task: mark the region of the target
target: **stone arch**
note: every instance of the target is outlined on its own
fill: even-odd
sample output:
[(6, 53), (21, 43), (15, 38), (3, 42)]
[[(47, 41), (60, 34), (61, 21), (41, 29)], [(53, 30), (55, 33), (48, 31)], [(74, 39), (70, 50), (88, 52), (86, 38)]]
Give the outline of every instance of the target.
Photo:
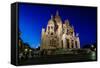
[(63, 48), (63, 40), (61, 40), (61, 48)]
[(78, 48), (77, 43), (77, 41), (75, 41), (75, 45), (77, 49)]

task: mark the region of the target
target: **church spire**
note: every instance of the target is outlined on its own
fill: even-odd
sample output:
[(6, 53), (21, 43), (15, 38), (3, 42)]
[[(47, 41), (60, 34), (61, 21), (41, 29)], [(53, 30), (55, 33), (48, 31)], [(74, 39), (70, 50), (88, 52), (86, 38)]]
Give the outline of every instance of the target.
[(51, 13), (51, 19), (53, 19), (53, 15)]
[(66, 18), (65, 23), (68, 27), (70, 24), (69, 25), (69, 20), (67, 19)]
[(57, 9), (55, 17), (55, 21), (58, 23), (59, 22), (63, 22), (61, 20), (61, 16), (60, 18), (59, 13)]
[(74, 26), (72, 24), (72, 28), (74, 31)]
[(59, 16), (59, 13), (57, 9), (56, 14), (56, 16)]
[(79, 35), (79, 33), (76, 33), (76, 37), (80, 36)]

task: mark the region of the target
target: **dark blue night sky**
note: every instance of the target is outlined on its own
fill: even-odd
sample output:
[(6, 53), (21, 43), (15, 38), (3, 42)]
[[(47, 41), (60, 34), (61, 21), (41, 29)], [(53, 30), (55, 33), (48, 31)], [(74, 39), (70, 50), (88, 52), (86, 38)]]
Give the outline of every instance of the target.
[(70, 23), (70, 24), (74, 26), (75, 32), (79, 33), (80, 40), (81, 46), (82, 48), (83, 46), (83, 45), (87, 44), (91, 44), (95, 42), (96, 42), (97, 30), (96, 31), (97, 26), (96, 28), (97, 24), (96, 26), (97, 20), (97, 10), (94, 6), (94, 8), (82, 7), (78, 7), (58, 6), (50, 5), (46, 6), (42, 5), (37, 5), (27, 4), (21, 3), (19, 6), (19, 29), (22, 34), (20, 35), (22, 36), (20, 36), (24, 43), (27, 43), (31, 46), (29, 47), (36, 48), (40, 45), (41, 39), (41, 31), (42, 27), (46, 28), (47, 23), (51, 16), (51, 14), (55, 15), (57, 10), (59, 11), (59, 15), (61, 16), (63, 23), (65, 19), (68, 19)]

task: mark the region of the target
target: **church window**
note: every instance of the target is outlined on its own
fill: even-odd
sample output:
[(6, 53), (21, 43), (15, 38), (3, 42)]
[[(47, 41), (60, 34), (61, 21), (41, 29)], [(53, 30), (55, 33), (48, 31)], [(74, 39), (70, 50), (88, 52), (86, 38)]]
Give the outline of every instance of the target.
[(50, 26), (48, 26), (48, 32), (50, 30)]
[(53, 29), (53, 26), (51, 26), (51, 29)]
[(53, 32), (50, 34), (53, 35)]
[(67, 48), (69, 48), (69, 39), (66, 39), (67, 44)]
[(50, 39), (50, 44), (51, 46), (55, 46), (56, 44), (56, 40), (52, 39), (51, 41)]

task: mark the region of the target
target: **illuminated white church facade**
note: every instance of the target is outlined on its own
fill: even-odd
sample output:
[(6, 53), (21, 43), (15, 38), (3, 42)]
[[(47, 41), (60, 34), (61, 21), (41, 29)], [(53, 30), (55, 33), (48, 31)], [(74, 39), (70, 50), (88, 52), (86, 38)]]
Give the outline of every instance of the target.
[(54, 49), (61, 48), (65, 49), (70, 48), (80, 48), (80, 40), (78, 35), (79, 34), (74, 32), (74, 27), (70, 25), (69, 21), (67, 20), (63, 21), (65, 22), (63, 23), (60, 16), (59, 15), (58, 11), (57, 11), (55, 16), (51, 15), (51, 18), (48, 22), (46, 29), (44, 28), (42, 28), (41, 37), (41, 44), (40, 49)]

